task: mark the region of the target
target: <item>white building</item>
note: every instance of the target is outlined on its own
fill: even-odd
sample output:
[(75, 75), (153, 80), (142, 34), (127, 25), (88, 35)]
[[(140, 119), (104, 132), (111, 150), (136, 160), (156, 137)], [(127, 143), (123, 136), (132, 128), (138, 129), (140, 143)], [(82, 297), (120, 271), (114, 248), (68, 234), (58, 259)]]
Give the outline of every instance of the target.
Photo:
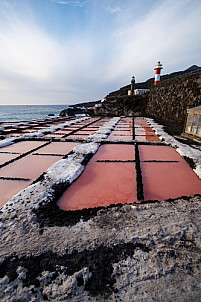
[(134, 95), (141, 95), (146, 93), (150, 91), (150, 89), (135, 89), (134, 91)]

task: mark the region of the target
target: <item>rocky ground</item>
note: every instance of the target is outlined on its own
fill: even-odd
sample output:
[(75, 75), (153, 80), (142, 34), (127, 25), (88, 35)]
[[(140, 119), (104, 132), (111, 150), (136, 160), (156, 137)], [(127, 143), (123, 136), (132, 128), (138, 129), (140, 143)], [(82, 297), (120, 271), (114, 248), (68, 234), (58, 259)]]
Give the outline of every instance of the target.
[(28, 211), (22, 210), (16, 214), (15, 210), (1, 213), (0, 246), (1, 263), (0, 268), (0, 301), (144, 301), (200, 301), (201, 288), (200, 284), (201, 278), (200, 270), (201, 252), (200, 230), (201, 224), (201, 196), (195, 198), (143, 204), (111, 206), (107, 208), (69, 212), (62, 212), (66, 222), (63, 226), (55, 217), (56, 213), (43, 220), (47, 209), (41, 206), (36, 210)]

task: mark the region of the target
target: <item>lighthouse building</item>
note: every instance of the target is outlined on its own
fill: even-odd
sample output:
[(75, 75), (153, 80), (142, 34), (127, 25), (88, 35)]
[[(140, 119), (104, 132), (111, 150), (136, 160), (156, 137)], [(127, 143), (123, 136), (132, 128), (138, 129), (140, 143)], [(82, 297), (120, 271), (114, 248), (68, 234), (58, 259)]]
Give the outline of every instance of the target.
[(159, 60), (158, 62), (155, 66), (154, 71), (155, 69), (155, 78), (154, 85), (155, 85), (159, 84), (160, 80), (160, 75), (161, 71), (163, 68), (161, 63), (160, 62)]

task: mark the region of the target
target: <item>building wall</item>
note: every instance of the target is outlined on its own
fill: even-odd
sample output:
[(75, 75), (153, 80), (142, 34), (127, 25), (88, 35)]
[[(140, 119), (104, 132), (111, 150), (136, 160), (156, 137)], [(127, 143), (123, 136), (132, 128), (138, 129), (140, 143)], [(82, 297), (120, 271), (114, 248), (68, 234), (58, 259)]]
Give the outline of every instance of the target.
[(150, 89), (135, 89), (134, 91), (134, 95), (141, 95), (150, 91)]
[(160, 84), (151, 87), (147, 104), (147, 108), (146, 110), (148, 115), (168, 121), (172, 121), (174, 124), (183, 125), (185, 120), (186, 113), (186, 109), (201, 105), (201, 72), (198, 73), (177, 78), (171, 79), (167, 81), (160, 82)]

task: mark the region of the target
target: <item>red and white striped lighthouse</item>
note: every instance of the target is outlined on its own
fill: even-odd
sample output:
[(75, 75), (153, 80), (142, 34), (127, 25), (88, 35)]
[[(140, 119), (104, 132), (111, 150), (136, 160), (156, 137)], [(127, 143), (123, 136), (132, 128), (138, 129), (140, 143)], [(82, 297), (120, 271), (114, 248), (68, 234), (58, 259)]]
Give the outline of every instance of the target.
[(160, 75), (161, 69), (163, 69), (162, 65), (159, 60), (158, 62), (155, 66), (154, 71), (155, 69), (155, 78), (154, 85), (157, 85), (160, 81)]

